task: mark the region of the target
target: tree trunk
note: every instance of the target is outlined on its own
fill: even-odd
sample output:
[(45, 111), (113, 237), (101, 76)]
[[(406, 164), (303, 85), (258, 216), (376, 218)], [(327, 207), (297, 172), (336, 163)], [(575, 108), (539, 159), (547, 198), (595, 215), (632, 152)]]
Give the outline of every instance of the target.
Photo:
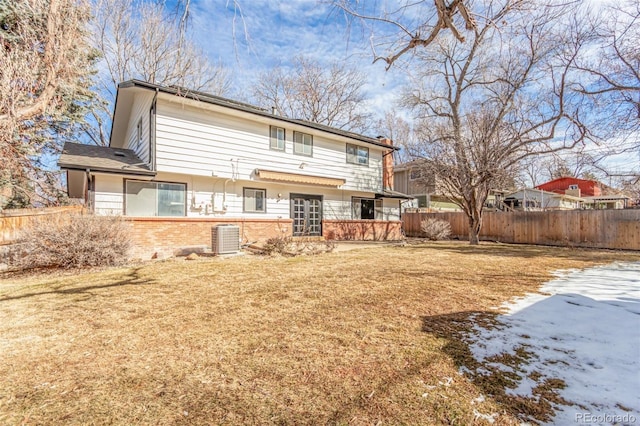
[(475, 215), (469, 215), (469, 239), (470, 245), (479, 245), (479, 235), (481, 227), (481, 214)]

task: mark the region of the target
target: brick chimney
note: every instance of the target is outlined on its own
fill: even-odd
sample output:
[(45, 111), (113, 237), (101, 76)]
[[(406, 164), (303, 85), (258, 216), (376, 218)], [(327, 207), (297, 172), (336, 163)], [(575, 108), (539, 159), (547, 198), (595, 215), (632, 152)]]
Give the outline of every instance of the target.
[[(394, 163), (393, 152), (395, 150), (391, 149), (383, 153), (383, 190), (393, 190), (394, 186)], [(391, 139), (383, 137), (379, 137), (380, 142), (393, 147), (393, 142)]]

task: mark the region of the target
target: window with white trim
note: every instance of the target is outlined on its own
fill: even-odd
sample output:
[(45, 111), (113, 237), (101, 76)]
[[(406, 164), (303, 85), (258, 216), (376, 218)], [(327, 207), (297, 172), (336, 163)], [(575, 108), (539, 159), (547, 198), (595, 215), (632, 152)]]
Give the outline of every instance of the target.
[(247, 188), (243, 188), (243, 211), (249, 213), (266, 213), (266, 189)]
[(347, 163), (363, 165), (369, 165), (369, 149), (365, 147), (360, 146), (351, 144), (346, 144), (346, 159)]
[(134, 147), (138, 148), (140, 147), (142, 143), (143, 133), (143, 122), (142, 118), (140, 118), (137, 124), (136, 133), (136, 146)]
[(303, 155), (312, 156), (313, 148), (313, 140), (312, 135), (300, 132), (294, 131), (294, 153), (296, 154)]
[(125, 210), (127, 216), (140, 216), (144, 217), (153, 216), (186, 216), (186, 184), (182, 183), (154, 182), (147, 181), (125, 180)]
[(352, 204), (353, 220), (382, 220), (383, 216), (382, 199), (352, 197)]
[(274, 150), (285, 151), (285, 129), (280, 127), (270, 126), (270, 148)]

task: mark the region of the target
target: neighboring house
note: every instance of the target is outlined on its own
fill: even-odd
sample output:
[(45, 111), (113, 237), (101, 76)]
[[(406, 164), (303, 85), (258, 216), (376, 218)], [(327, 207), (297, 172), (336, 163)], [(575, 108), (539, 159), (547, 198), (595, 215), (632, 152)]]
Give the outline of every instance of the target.
[(580, 197), (584, 199), (584, 208), (597, 209), (620, 209), (625, 208), (629, 205), (630, 197), (600, 182), (593, 180), (582, 179), (571, 177), (562, 177), (536, 186), (535, 188), (546, 191)]
[[(394, 169), (394, 189), (401, 193), (407, 194), (413, 197), (413, 201), (401, 204), (406, 209), (429, 209), (429, 211), (446, 211), (450, 212), (459, 211), (463, 211), (460, 207), (444, 195), (436, 176), (428, 175), (420, 164), (419, 159), (411, 162), (398, 165)], [(502, 202), (507, 191), (503, 190), (491, 190), (485, 203), (486, 210), (504, 210), (504, 205)]]
[[(393, 191), (393, 145), (389, 139), (368, 137), (317, 124), (278, 116), (256, 107), (203, 93), (132, 80), (119, 84), (109, 148), (67, 143), (58, 164), (67, 171), (69, 196), (84, 198), (89, 208), (97, 213), (123, 215), (137, 227), (163, 224), (165, 231), (177, 224), (193, 232), (194, 227), (207, 227), (194, 239), (184, 232), (182, 245), (200, 243), (215, 223), (229, 223), (241, 225), (244, 241), (253, 241), (277, 235), (310, 236), (344, 239), (400, 239), (400, 202), (410, 197)], [(147, 240), (157, 241), (162, 236), (146, 235)]]
[(402, 204), (403, 207), (413, 209), (417, 208), (428, 209), (431, 211), (461, 211), (460, 207), (451, 201), (440, 192), (436, 176), (426, 174), (424, 169), (418, 160), (394, 166), (394, 190), (411, 196), (413, 200)]
[(525, 188), (509, 194), (505, 196), (504, 203), (511, 209), (517, 211), (533, 211), (556, 210), (571, 210), (583, 208), (585, 199), (571, 195), (561, 194), (545, 191), (538, 189)]

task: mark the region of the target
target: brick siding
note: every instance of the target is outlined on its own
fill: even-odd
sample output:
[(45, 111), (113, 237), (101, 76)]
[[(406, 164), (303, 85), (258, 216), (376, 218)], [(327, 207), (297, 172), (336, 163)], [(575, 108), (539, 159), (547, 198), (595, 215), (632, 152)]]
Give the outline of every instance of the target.
[(131, 256), (135, 258), (148, 259), (154, 257), (166, 257), (175, 255), (190, 247), (204, 247), (211, 248), (212, 227), (221, 224), (232, 224), (239, 226), (241, 241), (245, 243), (263, 241), (271, 237), (286, 235), (291, 235), (292, 225), (292, 219), (235, 219), (163, 218), (151, 217), (147, 218), (139, 217), (134, 218), (129, 217), (124, 219), (131, 224), (131, 230), (132, 247)]
[(374, 241), (398, 241), (403, 239), (402, 230), (402, 221), (383, 221), (361, 220), (323, 220), (323, 234), (326, 239), (331, 240)]
[[(163, 258), (185, 253), (185, 250), (211, 248), (211, 228), (220, 224), (230, 224), (237, 225), (240, 229), (240, 236), (243, 243), (263, 241), (271, 237), (292, 235), (292, 219), (222, 219), (135, 217), (124, 218), (131, 225), (132, 258), (148, 259), (156, 257)], [(376, 241), (386, 240), (396, 241), (402, 239), (402, 222), (398, 221), (342, 220), (323, 220), (323, 237), (328, 240)]]

